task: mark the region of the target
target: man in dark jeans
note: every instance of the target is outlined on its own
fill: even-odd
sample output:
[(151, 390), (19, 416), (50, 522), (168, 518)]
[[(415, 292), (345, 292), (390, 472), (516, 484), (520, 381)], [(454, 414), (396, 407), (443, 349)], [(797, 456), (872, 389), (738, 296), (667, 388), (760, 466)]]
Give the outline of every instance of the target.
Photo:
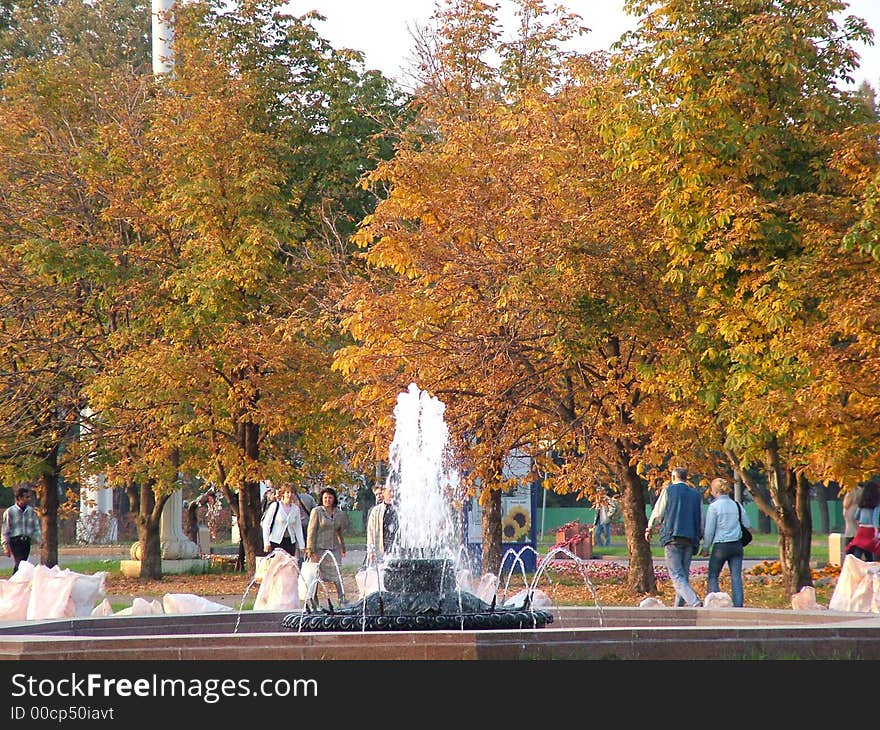
[(21, 561), (29, 558), (31, 544), (41, 544), (41, 530), (39, 518), (31, 505), (31, 491), (25, 487), (19, 487), (16, 492), (16, 504), (6, 510), (3, 517), (0, 533), (5, 556), (14, 558), (13, 574), (17, 571)]
[(668, 571), (676, 592), (676, 607), (687, 605), (693, 607), (702, 606), (702, 602), (689, 583), (689, 571), (692, 557), (698, 549), (702, 536), (702, 497), (699, 491), (686, 483), (689, 471), (681, 466), (671, 470), (671, 483), (665, 487), (653, 509), (644, 534), (649, 543), (654, 526), (660, 523), (660, 541), (663, 546)]

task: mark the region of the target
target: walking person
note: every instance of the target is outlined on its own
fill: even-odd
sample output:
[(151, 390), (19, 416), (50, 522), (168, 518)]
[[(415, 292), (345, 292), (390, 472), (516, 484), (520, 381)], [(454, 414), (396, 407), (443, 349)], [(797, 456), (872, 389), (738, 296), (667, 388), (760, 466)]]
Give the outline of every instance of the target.
[(318, 505), (313, 496), (305, 489), (301, 491), (292, 486), (294, 496), (299, 506), (302, 525), (303, 535), (307, 534), (308, 527), (311, 511)]
[(844, 546), (848, 545), (850, 541), (854, 538), (857, 531), (858, 525), (856, 518), (856, 514), (859, 508), (859, 503), (863, 490), (863, 486), (858, 485), (844, 495), (842, 503), (842, 509), (844, 521)]
[[(337, 507), (338, 502), (336, 490), (331, 487), (324, 487), (320, 494), (320, 504), (311, 511), (306, 540), (306, 560), (318, 563), (318, 573), (322, 582), (330, 582), (335, 585), (339, 602), (344, 602), (344, 591), (340, 573), (342, 562), (346, 552), (343, 536), (343, 515)], [(326, 554), (329, 550), (334, 559), (330, 559)]]
[(28, 559), (32, 544), (40, 545), (42, 538), (39, 518), (31, 504), (31, 491), (26, 487), (19, 487), (16, 492), (15, 504), (4, 511), (0, 533), (5, 556), (14, 558), (13, 574), (18, 570), (20, 562)]
[(594, 520), (595, 545), (600, 546), (610, 546), (611, 542), (611, 525), (614, 514), (616, 513), (617, 501), (609, 488), (604, 487), (599, 498)]
[(731, 498), (732, 487), (726, 479), (718, 478), (712, 480), (710, 488), (713, 499), (707, 510), (702, 554), (709, 556), (707, 584), (707, 593), (719, 592), (719, 576), (726, 563), (730, 574), (732, 601), (734, 607), (743, 607), (744, 600), (742, 570), (743, 558), (742, 531), (741, 525), (747, 528), (751, 526), (746, 511)]
[(397, 513), (393, 504), (394, 494), (394, 487), (387, 483), (382, 490), (382, 500), (372, 508), (368, 514), (366, 537), (366, 551), (365, 566), (370, 567), (383, 562), (386, 554), (392, 550), (398, 527)]
[(687, 483), (688, 471), (683, 466), (671, 469), (671, 481), (661, 493), (651, 513), (645, 533), (645, 539), (650, 542), (653, 529), (659, 524), (660, 543), (663, 547), (667, 569), (676, 592), (675, 606), (679, 607), (686, 604), (692, 607), (702, 606), (702, 602), (689, 582), (689, 573), (692, 557), (699, 547), (702, 534), (702, 497), (699, 491)]
[(861, 484), (862, 492), (855, 515), (857, 526), (856, 534), (846, 546), (846, 552), (866, 562), (874, 562), (878, 556), (878, 530), (880, 530), (880, 483), (873, 479)]
[(300, 510), (298, 503), (294, 502), (293, 488), (288, 484), (284, 484), (277, 490), (275, 499), (270, 502), (262, 518), (261, 523), (265, 553), (269, 555), (275, 548), (281, 548), (294, 558), (298, 550), (301, 555), (305, 548), (305, 542), (303, 534)]

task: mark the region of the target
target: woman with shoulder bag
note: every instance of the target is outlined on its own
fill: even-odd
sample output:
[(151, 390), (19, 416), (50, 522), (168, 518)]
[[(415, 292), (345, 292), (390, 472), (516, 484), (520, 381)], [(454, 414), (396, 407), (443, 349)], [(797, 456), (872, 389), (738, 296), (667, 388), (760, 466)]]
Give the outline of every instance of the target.
[(743, 607), (744, 597), (742, 573), (743, 553), (743, 528), (751, 527), (747, 513), (731, 498), (732, 488), (727, 479), (717, 478), (712, 480), (710, 487), (713, 499), (706, 514), (703, 555), (709, 555), (707, 583), (707, 593), (719, 592), (719, 577), (725, 563), (729, 566), (731, 584), (731, 599), (735, 607)]
[(278, 490), (276, 499), (269, 504), (261, 521), (264, 546), (264, 551), (268, 554), (277, 548), (281, 548), (293, 557), (298, 549), (302, 553), (305, 548), (305, 541), (302, 528), (300, 510), (298, 506), (294, 501), (292, 489), (289, 485), (282, 485)]

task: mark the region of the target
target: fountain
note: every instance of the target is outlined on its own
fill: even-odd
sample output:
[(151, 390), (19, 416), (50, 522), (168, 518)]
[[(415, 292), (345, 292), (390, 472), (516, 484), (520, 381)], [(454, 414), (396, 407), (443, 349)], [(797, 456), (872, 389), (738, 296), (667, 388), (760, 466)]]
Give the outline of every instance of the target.
[(521, 607), (500, 607), (484, 601), (457, 585), (455, 563), (455, 530), (451, 504), (459, 485), (448, 444), (448, 430), (443, 418), (445, 405), (412, 383), (406, 392), (399, 394), (394, 412), (395, 432), (389, 454), (389, 483), (394, 486), (399, 525), (397, 537), (384, 565), (384, 581), (379, 581), (380, 588), (352, 606), (287, 614), (282, 622), (283, 628), (300, 631), (329, 631), (483, 629), (539, 628), (553, 621), (552, 613), (531, 608), (528, 599)]
[[(441, 407), (421, 392), (418, 400), (409, 394), (398, 403), (408, 428), (397, 434), (392, 448), (393, 476), (399, 492), (398, 512), (405, 517), (402, 535), (386, 566), (384, 591), (372, 593), (354, 607), (308, 613), (261, 610), (243, 611), (243, 597), (237, 611), (161, 615), (101, 616), (0, 622), (0, 660), (37, 660), (61, 662), (90, 659), (144, 661), (317, 660), (335, 659), (396, 660), (703, 659), (809, 658), (813, 659), (880, 658), (880, 627), (876, 614), (825, 609), (819, 610), (599, 606), (554, 606), (551, 613), (535, 610), (538, 583), (554, 556), (576, 557), (564, 548), (554, 548), (540, 561), (534, 577), (526, 586), (526, 600), (518, 608), (488, 604), (457, 587), (454, 567), (459, 561), (449, 548), (454, 543), (449, 494), (458, 484), (457, 475), (450, 469)], [(511, 567), (526, 573), (520, 556), (514, 553)], [(292, 631), (279, 641), (279, 622)]]

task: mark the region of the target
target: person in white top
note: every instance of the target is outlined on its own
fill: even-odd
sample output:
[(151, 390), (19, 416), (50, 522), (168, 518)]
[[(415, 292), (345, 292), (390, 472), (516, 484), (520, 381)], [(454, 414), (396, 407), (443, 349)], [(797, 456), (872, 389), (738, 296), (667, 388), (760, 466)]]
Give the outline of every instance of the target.
[(261, 522), (265, 554), (269, 554), (276, 548), (281, 548), (292, 556), (296, 556), (296, 549), (303, 555), (305, 548), (305, 542), (302, 527), (300, 508), (294, 498), (293, 492), (290, 485), (283, 485), (278, 488), (276, 498), (267, 508)]

